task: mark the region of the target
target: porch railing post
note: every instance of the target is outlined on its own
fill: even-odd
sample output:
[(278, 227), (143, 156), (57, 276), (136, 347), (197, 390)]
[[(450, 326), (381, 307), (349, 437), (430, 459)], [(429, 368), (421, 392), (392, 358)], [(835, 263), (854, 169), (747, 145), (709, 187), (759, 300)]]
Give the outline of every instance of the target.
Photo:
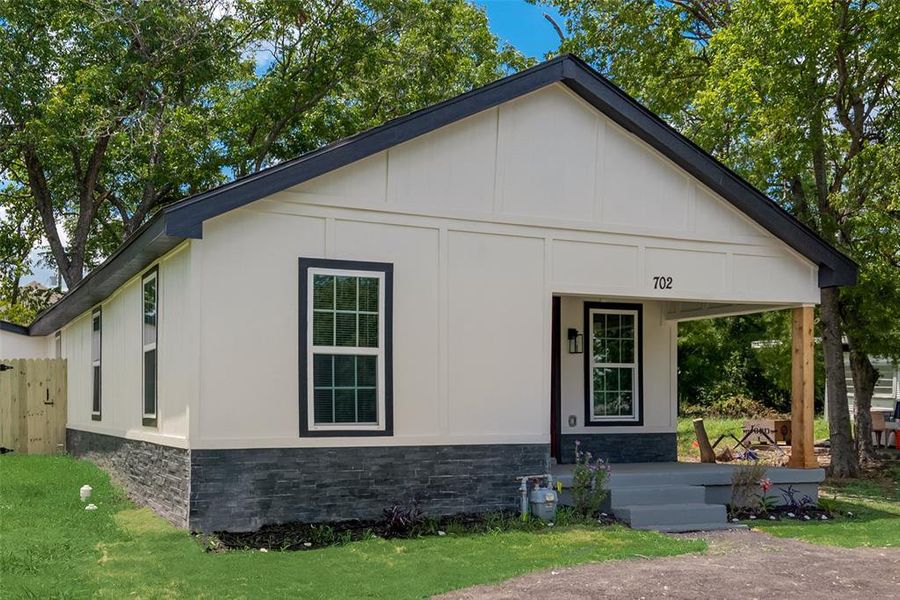
[(812, 305), (792, 308), (792, 376), (791, 413), (792, 433), (790, 466), (797, 468), (817, 468), (818, 464), (814, 449), (814, 335), (813, 327), (814, 311)]

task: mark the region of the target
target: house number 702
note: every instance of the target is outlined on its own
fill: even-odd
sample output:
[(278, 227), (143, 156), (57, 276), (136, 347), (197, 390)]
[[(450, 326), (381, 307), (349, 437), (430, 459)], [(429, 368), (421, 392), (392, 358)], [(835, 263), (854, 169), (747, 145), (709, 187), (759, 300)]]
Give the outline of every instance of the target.
[(653, 289), (672, 289), (673, 282), (673, 278), (670, 276), (653, 276)]

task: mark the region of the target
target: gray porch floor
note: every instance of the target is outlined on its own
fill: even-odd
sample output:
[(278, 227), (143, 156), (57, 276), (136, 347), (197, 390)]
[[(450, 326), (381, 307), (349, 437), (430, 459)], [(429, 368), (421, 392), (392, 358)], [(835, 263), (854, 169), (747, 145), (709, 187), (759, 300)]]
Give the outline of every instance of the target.
[[(604, 508), (635, 528), (674, 532), (730, 528), (725, 505), (731, 502), (732, 476), (738, 465), (672, 462), (668, 463), (634, 463), (612, 464), (607, 484), (609, 494)], [(812, 500), (817, 500), (818, 486), (825, 477), (824, 469), (799, 469), (780, 467), (769, 467), (765, 475), (773, 484), (769, 494), (778, 504), (787, 499), (783, 491), (788, 490), (798, 498), (809, 496)], [(566, 488), (571, 487), (574, 465), (553, 465), (551, 475)], [(568, 490), (564, 490), (560, 500), (565, 505), (569, 498)]]
[[(635, 485), (639, 483), (697, 485), (731, 485), (733, 472), (738, 466), (733, 464), (717, 464), (682, 462), (664, 462), (660, 463), (619, 463), (610, 465), (610, 474), (609, 483), (610, 487), (621, 485)], [(825, 469), (799, 469), (783, 467), (769, 467), (766, 472), (768, 478), (775, 484), (819, 484), (825, 479)], [(555, 480), (561, 481), (567, 487), (571, 482), (574, 465), (568, 464), (558, 464), (551, 467), (551, 473)]]

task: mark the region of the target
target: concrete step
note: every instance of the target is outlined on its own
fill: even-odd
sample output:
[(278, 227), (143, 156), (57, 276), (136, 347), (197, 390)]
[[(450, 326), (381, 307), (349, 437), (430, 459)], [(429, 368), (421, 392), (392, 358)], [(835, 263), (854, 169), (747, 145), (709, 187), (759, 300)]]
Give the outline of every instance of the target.
[(614, 511), (617, 507), (637, 505), (682, 504), (704, 504), (706, 494), (704, 486), (671, 485), (638, 486), (613, 487), (609, 489), (610, 505)]
[(682, 503), (680, 504), (631, 505), (617, 507), (613, 512), (617, 517), (628, 523), (632, 528), (641, 529), (657, 529), (661, 527), (697, 527), (702, 524), (714, 524), (727, 525), (727, 516), (725, 506), (701, 503)]

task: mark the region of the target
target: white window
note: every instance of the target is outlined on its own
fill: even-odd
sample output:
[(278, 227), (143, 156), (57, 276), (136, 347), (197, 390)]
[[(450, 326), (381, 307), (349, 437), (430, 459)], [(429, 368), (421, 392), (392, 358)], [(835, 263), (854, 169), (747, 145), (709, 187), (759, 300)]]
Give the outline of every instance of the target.
[(587, 421), (594, 424), (633, 422), (640, 422), (641, 377), (640, 360), (640, 310), (636, 308), (619, 308), (603, 307), (593, 308), (589, 305), (587, 310), (588, 322), (587, 326), (590, 336), (589, 350), (586, 357), (588, 372), (586, 377), (588, 386), (586, 413)]
[(101, 420), (101, 396), (102, 382), (101, 361), (102, 339), (102, 318), (101, 309), (97, 308), (92, 313), (91, 324), (91, 354), (92, 376), (92, 420)]
[(302, 259), (301, 276), (306, 283), (303, 303), (306, 327), (302, 340), (305, 360), (305, 388), (301, 398), (301, 434), (324, 435), (338, 433), (384, 435), (390, 433), (390, 392), (388, 388), (390, 308), (389, 304), (390, 264)]
[(143, 403), (142, 415), (144, 425), (155, 426), (157, 414), (157, 390), (158, 358), (157, 353), (158, 331), (158, 270), (152, 270), (142, 278), (142, 308)]

